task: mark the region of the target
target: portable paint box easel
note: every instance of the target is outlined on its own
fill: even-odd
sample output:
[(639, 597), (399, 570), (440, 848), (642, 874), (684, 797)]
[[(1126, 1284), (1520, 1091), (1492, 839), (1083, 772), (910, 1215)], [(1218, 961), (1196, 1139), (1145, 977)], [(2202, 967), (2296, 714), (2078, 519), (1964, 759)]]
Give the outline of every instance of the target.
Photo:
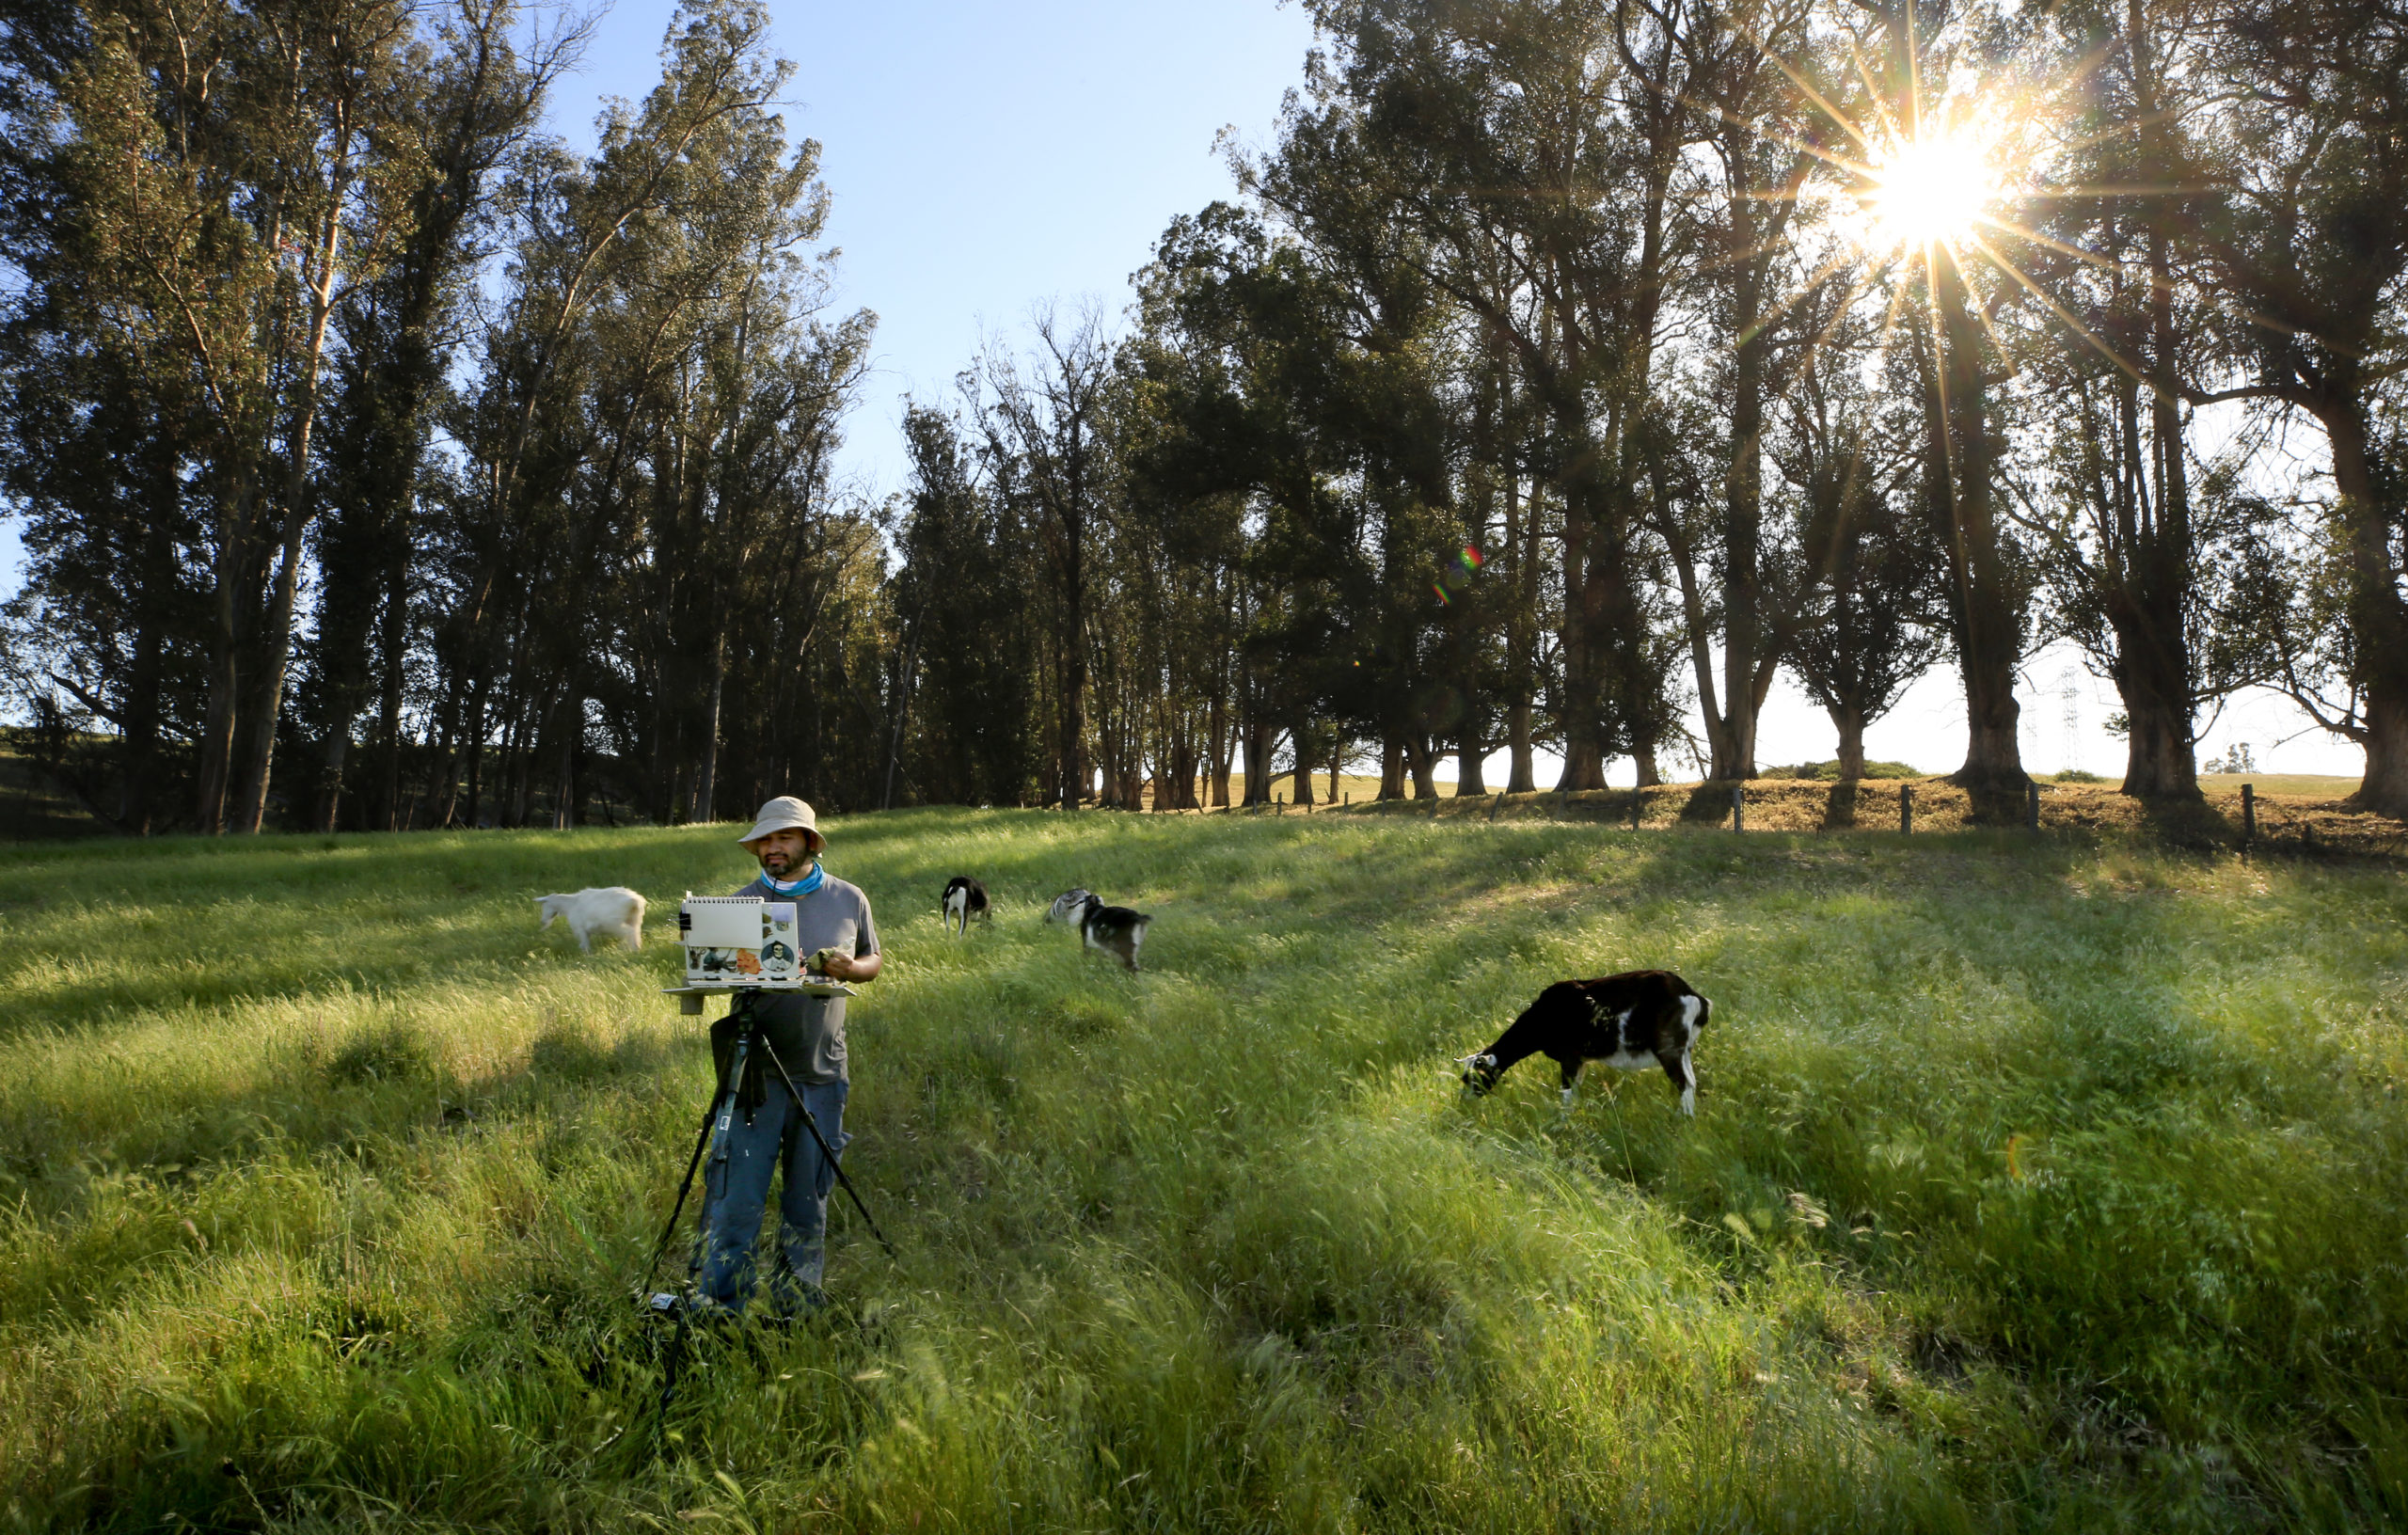
[(685, 986), (662, 989), (679, 998), (681, 1014), (700, 1015), (706, 996), (742, 992), (798, 993), (826, 997), (853, 996), (853, 990), (842, 981), (810, 973), (797, 946), (796, 903), (768, 901), (757, 896), (695, 896), (689, 892), (681, 903), (678, 923), (686, 960)]

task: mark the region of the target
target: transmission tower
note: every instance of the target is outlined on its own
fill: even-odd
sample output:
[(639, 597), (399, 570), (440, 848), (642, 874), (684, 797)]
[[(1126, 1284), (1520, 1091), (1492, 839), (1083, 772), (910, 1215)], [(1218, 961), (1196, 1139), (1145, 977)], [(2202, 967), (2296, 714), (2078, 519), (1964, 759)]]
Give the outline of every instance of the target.
[(2079, 769), (2081, 766), (2080, 736), (2079, 693), (2076, 669), (2068, 663), (2061, 672), (2059, 689), (2063, 707), (2062, 721), (2064, 743), (2064, 767), (2069, 769)]

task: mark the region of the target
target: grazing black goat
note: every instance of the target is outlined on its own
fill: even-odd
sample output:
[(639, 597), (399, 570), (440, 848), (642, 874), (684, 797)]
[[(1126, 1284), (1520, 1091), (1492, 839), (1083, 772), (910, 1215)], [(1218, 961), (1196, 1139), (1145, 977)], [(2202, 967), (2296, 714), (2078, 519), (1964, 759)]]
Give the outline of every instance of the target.
[(974, 914), (985, 922), (990, 922), (989, 895), (981, 880), (966, 876), (956, 876), (948, 882), (941, 901), (943, 918), (948, 927), (966, 935), (967, 923)]
[(1506, 1070), (1526, 1057), (1542, 1053), (1559, 1063), (1563, 1103), (1569, 1106), (1582, 1065), (1592, 1059), (1627, 1071), (1660, 1066), (1678, 1093), (1683, 1113), (1693, 1116), (1696, 1078), (1689, 1060), (1693, 1047), (1709, 1020), (1711, 1004), (1678, 976), (1667, 971), (1637, 971), (1593, 979), (1558, 982), (1546, 988), (1487, 1050), (1459, 1061), (1465, 1088), (1475, 1097), (1487, 1093)]
[(1152, 916), (1128, 908), (1104, 905), (1098, 896), (1083, 889), (1073, 889), (1057, 897), (1049, 910), (1046, 921), (1060, 919), (1075, 922), (1085, 947), (1102, 949), (1117, 955), (1130, 971), (1137, 971), (1138, 951)]

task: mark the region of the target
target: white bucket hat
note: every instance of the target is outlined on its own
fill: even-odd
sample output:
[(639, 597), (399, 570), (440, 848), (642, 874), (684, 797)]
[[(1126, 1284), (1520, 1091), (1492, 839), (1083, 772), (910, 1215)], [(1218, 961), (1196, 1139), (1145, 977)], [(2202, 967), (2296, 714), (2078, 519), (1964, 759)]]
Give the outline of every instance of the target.
[(763, 804), (752, 830), (737, 840), (750, 851), (758, 842), (775, 831), (799, 829), (805, 831), (808, 847), (815, 854), (825, 848), (826, 839), (816, 828), (816, 815), (811, 805), (797, 797), (781, 796)]

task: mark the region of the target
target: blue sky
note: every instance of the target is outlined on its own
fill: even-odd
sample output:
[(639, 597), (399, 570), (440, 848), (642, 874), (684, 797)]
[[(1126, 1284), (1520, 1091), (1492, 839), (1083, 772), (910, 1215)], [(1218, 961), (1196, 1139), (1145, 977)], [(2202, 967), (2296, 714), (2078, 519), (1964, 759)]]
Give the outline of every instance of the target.
[[(797, 64), (786, 112), (790, 133), (822, 142), (822, 175), (834, 199), (828, 239), (843, 251), (837, 303), (879, 313), (875, 368), (850, 425), (842, 469), (870, 495), (899, 489), (904, 477), (899, 430), (904, 396), (944, 397), (986, 335), (1016, 338), (1038, 302), (1096, 300), (1117, 313), (1131, 298), (1128, 281), (1169, 220), (1232, 190), (1213, 140), (1226, 125), (1259, 146), (1272, 137), (1284, 91), (1299, 81), (1312, 31), (1302, 10), (1267, 0), (1181, 0), (1177, 4), (1044, 0), (1007, 6), (922, 0), (833, 7), (771, 0), (779, 54)], [(674, 8), (667, 0), (620, 0), (601, 20), (580, 73), (566, 81), (554, 104), (554, 128), (580, 149), (593, 146), (593, 120), (603, 97), (640, 98), (659, 76), (658, 46)]]

